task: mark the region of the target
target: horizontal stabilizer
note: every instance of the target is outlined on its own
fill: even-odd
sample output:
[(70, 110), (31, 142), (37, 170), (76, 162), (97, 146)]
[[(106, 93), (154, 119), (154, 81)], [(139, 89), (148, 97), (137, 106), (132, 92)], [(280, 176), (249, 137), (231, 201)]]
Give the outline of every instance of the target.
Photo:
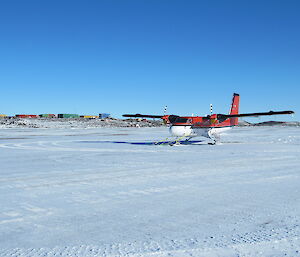
[(241, 114), (228, 115), (222, 114), (218, 114), (217, 117), (219, 119), (223, 119), (239, 117), (255, 117), (262, 116), (279, 115), (294, 114), (294, 111), (270, 111), (268, 112), (251, 113)]

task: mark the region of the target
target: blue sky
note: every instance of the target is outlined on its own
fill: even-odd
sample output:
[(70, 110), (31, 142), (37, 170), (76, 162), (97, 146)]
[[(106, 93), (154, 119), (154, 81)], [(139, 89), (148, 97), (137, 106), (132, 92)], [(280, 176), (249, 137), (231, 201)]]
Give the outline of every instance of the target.
[[(300, 32), (300, 1), (283, 0), (279, 1), (233, 1), (229, 0), (211, 1), (143, 0), (71, 1), (55, 0), (33, 1), (1, 0), (0, 5), (0, 84), (2, 95), (0, 105), (0, 113), (10, 114), (21, 113), (64, 113), (97, 114), (105, 111), (118, 118), (124, 113), (161, 114), (164, 106), (168, 104), (168, 113), (183, 115), (197, 114), (201, 115), (209, 113), (209, 104), (213, 103), (215, 112), (227, 114), (233, 92), (241, 94), (241, 112), (251, 112), (275, 110), (289, 110), (300, 111)], [(293, 117), (276, 117), (277, 120), (300, 120), (297, 114)]]

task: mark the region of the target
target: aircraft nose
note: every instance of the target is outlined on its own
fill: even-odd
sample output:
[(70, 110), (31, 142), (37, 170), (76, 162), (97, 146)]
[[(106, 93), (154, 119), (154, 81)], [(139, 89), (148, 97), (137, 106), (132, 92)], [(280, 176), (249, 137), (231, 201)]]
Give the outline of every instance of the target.
[(191, 126), (171, 126), (169, 129), (170, 133), (174, 136), (179, 137), (187, 136), (191, 136), (192, 132)]

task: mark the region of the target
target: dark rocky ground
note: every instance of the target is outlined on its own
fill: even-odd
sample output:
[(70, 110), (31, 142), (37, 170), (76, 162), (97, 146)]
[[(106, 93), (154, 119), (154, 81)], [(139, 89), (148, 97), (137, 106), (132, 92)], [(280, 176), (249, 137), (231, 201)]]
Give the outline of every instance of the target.
[(297, 121), (291, 122), (275, 121), (270, 121), (255, 123), (250, 123), (246, 121), (240, 120), (239, 122), (239, 126), (271, 126), (295, 126), (299, 127), (300, 126), (300, 122), (295, 122)]
[(68, 119), (60, 118), (62, 119), (52, 118), (31, 118), (27, 119), (13, 118), (2, 118), (0, 121), (0, 128), (15, 128), (19, 127), (30, 128), (84, 128), (107, 127), (153, 127), (164, 126), (163, 122), (159, 120), (132, 119), (117, 119), (113, 118), (101, 119), (86, 119), (82, 118), (74, 119)]

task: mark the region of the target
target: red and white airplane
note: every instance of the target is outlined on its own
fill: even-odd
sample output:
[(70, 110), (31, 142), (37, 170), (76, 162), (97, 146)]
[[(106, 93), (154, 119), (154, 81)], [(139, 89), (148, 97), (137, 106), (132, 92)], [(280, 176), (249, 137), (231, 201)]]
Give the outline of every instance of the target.
[(267, 112), (253, 113), (239, 114), (239, 106), (240, 98), (239, 94), (234, 94), (231, 107), (229, 114), (213, 114), (205, 116), (188, 116), (166, 115), (154, 115), (132, 114), (124, 114), (123, 117), (148, 118), (158, 118), (163, 119), (166, 123), (170, 125), (169, 129), (171, 134), (176, 137), (178, 141), (174, 141), (178, 143), (182, 139), (189, 140), (194, 137), (200, 136), (209, 138), (213, 140), (214, 144), (219, 141), (220, 134), (230, 129), (234, 126), (238, 125), (238, 117), (251, 117), (265, 116), (287, 114), (293, 114), (293, 111), (271, 111)]

